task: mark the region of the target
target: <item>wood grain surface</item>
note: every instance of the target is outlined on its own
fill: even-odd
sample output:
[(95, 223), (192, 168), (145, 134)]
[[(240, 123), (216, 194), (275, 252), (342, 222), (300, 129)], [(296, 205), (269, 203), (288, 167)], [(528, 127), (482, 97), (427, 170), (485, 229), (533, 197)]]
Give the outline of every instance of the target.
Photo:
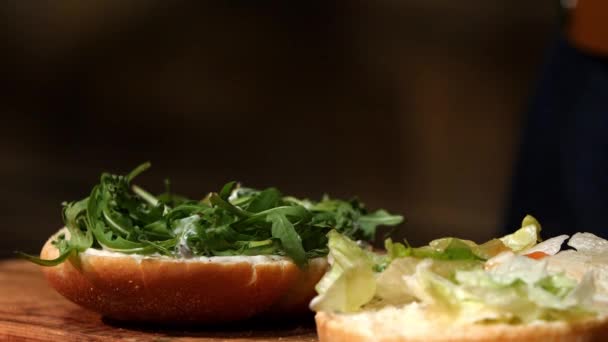
[(68, 301), (48, 286), (38, 266), (19, 260), (0, 261), (0, 341), (155, 341), (159, 342), (180, 341), (270, 341), (293, 342), (316, 342), (317, 338), (312, 318), (296, 322), (281, 322), (259, 320), (217, 327), (196, 328), (173, 328), (139, 325), (135, 326), (109, 321)]

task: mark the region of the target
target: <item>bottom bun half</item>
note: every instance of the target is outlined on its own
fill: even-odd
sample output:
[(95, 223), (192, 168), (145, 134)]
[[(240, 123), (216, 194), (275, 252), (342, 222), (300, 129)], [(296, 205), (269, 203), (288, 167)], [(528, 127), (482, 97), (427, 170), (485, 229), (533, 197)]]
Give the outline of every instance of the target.
[[(122, 254), (89, 249), (56, 266), (42, 268), (50, 285), (66, 298), (82, 306), (115, 320), (137, 322), (152, 322), (166, 324), (209, 324), (241, 320), (265, 313), (269, 315), (302, 314), (308, 312), (308, 303), (315, 293), (314, 286), (328, 268), (325, 258), (312, 259), (305, 268), (299, 269), (289, 258), (274, 256), (203, 257), (183, 259), (160, 256), (143, 256)], [(41, 259), (54, 259), (60, 253), (51, 243), (60, 232), (65, 234), (67, 230), (61, 230), (49, 239), (41, 251)]]
[(520, 342), (524, 341), (553, 342), (592, 342), (608, 341), (608, 317), (589, 318), (571, 322), (560, 321), (525, 324), (477, 324), (455, 325), (443, 324), (434, 318), (424, 314), (424, 310), (418, 307), (402, 309), (394, 309), (364, 312), (352, 314), (336, 314), (324, 312), (318, 312), (315, 318), (320, 342), (360, 342), (367, 341), (390, 342), (463, 342), (467, 341), (480, 342)]

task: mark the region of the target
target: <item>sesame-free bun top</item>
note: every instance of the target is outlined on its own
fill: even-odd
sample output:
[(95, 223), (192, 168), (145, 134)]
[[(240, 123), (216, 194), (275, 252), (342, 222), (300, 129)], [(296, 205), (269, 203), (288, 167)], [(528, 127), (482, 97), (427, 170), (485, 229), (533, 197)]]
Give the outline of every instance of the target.
[[(50, 285), (62, 295), (75, 303), (115, 320), (169, 324), (210, 324), (241, 320), (262, 314), (274, 315), (301, 314), (308, 312), (308, 303), (315, 294), (314, 287), (327, 268), (326, 258), (312, 259), (302, 270), (288, 258), (279, 256), (236, 256), (177, 258), (162, 256), (132, 255), (88, 248), (89, 249), (56, 266), (42, 268)], [(51, 242), (62, 232), (69, 240), (69, 232), (63, 228), (48, 240), (41, 251), (41, 259), (55, 259), (60, 253)]]

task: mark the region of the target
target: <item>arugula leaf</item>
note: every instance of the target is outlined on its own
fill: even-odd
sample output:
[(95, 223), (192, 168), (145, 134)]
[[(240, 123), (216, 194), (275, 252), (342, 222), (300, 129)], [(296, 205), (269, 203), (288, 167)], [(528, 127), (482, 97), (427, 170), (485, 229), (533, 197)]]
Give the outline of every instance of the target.
[(235, 206), (226, 200), (216, 193), (212, 193), (209, 198), (210, 202), (214, 205), (222, 208), (229, 211), (234, 214), (241, 217), (247, 217), (251, 216), (251, 213), (249, 213), (240, 208)]
[(53, 242), (53, 243), (60, 253), (58, 257), (54, 259), (42, 259), (39, 257), (16, 251), (17, 256), (24, 259), (39, 265), (48, 267), (57, 265), (62, 263), (66, 260), (72, 255), (76, 253), (75, 248), (69, 245), (65, 239), (65, 236), (62, 234), (57, 240)]
[(234, 188), (236, 185), (236, 181), (233, 181), (226, 183), (222, 188), (219, 194), (219, 197), (225, 201), (227, 201)]
[(219, 192), (212, 192), (201, 201), (193, 200), (171, 193), (169, 180), (165, 181), (166, 193), (155, 196), (139, 186), (131, 184), (136, 177), (151, 166), (149, 162), (140, 165), (126, 175), (102, 174), (99, 183), (93, 187), (89, 196), (82, 200), (64, 204), (63, 219), (71, 238), (60, 237), (55, 242), (61, 256), (53, 260), (42, 260), (37, 257), (23, 254), (19, 255), (33, 262), (47, 266), (57, 265), (73, 255), (84, 251), (89, 248), (100, 248), (123, 253), (156, 254), (179, 257), (226, 255), (285, 255), (290, 257), (299, 265), (305, 264), (307, 259), (327, 255), (328, 232), (333, 229), (352, 239), (372, 238), (378, 225), (397, 225), (404, 219), (398, 215), (392, 215), (381, 209), (369, 214), (362, 203), (357, 200), (344, 201), (326, 196), (319, 202), (282, 195), (279, 190), (271, 187), (261, 191), (240, 186), (235, 182), (226, 183)]
[(81, 252), (91, 247), (93, 243), (92, 233), (87, 228), (86, 215), (83, 214), (83, 210), (88, 206), (88, 198), (80, 201), (68, 204), (65, 204), (62, 213), (63, 219), (70, 234), (70, 241), (69, 246), (75, 250)]
[(25, 253), (18, 251), (16, 253), (18, 257), (25, 259), (41, 266), (45, 266), (49, 267), (51, 266), (55, 266), (64, 262), (69, 256), (73, 254), (74, 249), (70, 248), (61, 253), (56, 259), (42, 259), (38, 257)]
[(272, 223), (272, 236), (280, 240), (282, 245), (285, 250), (286, 254), (290, 256), (298, 265), (304, 264), (306, 259), (305, 253), (300, 236), (297, 233), (294, 227), (284, 214), (275, 212), (268, 215), (266, 219)]
[(145, 171), (151, 167), (151, 163), (149, 161), (141, 164), (134, 169), (123, 178), (125, 178), (128, 183), (140, 174)]
[(250, 203), (247, 207), (247, 211), (254, 213), (256, 213), (270, 209), (277, 206), (281, 198), (281, 193), (275, 188), (268, 188), (268, 189), (261, 191)]
[(392, 226), (399, 224), (403, 221), (403, 216), (399, 215), (391, 215), (386, 210), (380, 209), (373, 213), (365, 215), (360, 217), (358, 221), (361, 228), (366, 236), (373, 236), (378, 225)]

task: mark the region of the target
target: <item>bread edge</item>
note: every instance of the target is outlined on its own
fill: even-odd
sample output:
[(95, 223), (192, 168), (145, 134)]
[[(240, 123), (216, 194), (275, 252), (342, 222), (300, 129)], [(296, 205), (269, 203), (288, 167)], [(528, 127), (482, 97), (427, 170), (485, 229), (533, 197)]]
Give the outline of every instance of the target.
[(494, 324), (482, 325), (471, 324), (452, 328), (444, 335), (440, 325), (433, 333), (422, 336), (408, 336), (405, 331), (403, 335), (397, 336), (388, 334), (381, 325), (375, 326), (371, 334), (361, 330), (346, 317), (336, 313), (318, 312), (315, 317), (319, 342), (360, 342), (367, 341), (390, 342), (463, 342), (467, 341), (480, 342), (516, 342), (527, 341), (560, 342), (572, 341), (583, 342), (608, 341), (608, 316), (583, 319), (576, 321), (543, 322), (525, 325)]
[[(308, 302), (314, 295), (314, 286), (324, 273), (327, 267), (326, 259), (313, 259), (307, 267), (300, 269), (287, 258), (261, 262), (252, 262), (240, 257), (234, 262), (213, 262), (213, 258), (183, 261), (161, 257), (138, 258), (128, 255), (111, 257), (79, 253), (60, 265), (42, 268), (48, 283), (59, 293), (73, 302), (115, 320), (138, 322), (153, 322), (165, 324), (212, 324), (243, 320), (265, 313), (284, 314), (309, 313)], [(64, 227), (48, 239), (41, 251), (41, 258), (53, 260), (59, 253), (52, 242), (63, 232), (69, 239), (69, 234)]]

